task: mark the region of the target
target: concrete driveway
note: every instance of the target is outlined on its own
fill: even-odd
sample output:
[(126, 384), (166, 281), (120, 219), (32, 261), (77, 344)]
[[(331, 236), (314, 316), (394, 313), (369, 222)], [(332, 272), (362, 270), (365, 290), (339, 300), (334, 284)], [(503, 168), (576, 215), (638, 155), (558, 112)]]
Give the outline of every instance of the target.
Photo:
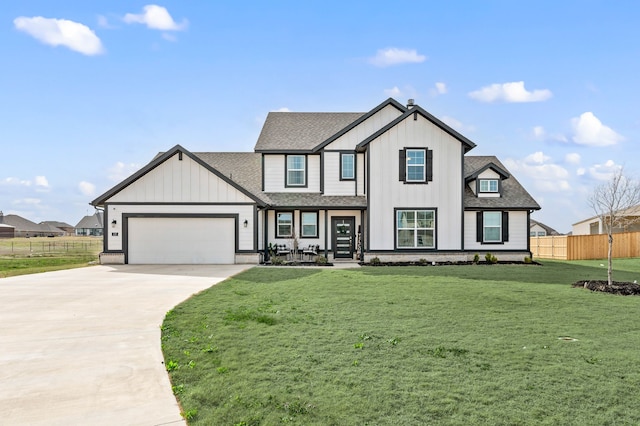
[(190, 296), (250, 267), (246, 265), (184, 266), (145, 266), (124, 265), (120, 266), (100, 266), (0, 279), (0, 424), (14, 425), (184, 425), (164, 367), (160, 346), (160, 325), (167, 311)]

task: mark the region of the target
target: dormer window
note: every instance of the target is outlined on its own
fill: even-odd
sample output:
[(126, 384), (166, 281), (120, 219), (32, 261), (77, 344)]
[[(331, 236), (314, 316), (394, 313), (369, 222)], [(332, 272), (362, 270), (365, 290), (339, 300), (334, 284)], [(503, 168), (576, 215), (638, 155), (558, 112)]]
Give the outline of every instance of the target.
[(499, 183), (498, 179), (480, 179), (479, 182), (479, 192), (482, 193), (498, 193), (499, 191)]

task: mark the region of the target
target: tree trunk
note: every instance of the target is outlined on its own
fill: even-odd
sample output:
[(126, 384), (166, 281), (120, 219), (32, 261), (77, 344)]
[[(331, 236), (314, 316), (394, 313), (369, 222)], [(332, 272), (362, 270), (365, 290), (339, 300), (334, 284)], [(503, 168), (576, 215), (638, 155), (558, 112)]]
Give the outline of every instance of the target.
[(613, 237), (611, 233), (609, 233), (608, 240), (608, 285), (611, 286), (612, 284), (612, 253)]

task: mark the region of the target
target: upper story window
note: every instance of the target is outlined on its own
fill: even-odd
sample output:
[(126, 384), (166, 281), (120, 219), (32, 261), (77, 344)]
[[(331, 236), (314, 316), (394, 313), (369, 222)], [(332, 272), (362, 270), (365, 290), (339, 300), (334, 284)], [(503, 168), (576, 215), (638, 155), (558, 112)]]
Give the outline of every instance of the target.
[(286, 155), (286, 186), (291, 186), (306, 187), (306, 155)]
[(433, 180), (433, 174), (432, 170), (433, 160), (433, 151), (425, 148), (406, 148), (399, 151), (399, 180), (405, 183), (420, 183), (425, 184)]
[(340, 158), (340, 180), (355, 180), (355, 154), (351, 153), (341, 153)]
[(426, 154), (424, 149), (406, 149), (406, 182), (424, 182), (426, 174)]
[(484, 193), (495, 193), (499, 192), (499, 183), (498, 179), (480, 179), (479, 182), (479, 192)]

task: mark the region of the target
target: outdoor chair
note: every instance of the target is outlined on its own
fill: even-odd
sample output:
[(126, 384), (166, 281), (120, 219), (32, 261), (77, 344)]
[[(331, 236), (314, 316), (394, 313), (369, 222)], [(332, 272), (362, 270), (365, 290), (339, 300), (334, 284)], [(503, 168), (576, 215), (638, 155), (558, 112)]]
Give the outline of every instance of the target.
[(319, 246), (317, 245), (309, 245), (308, 247), (304, 248), (302, 253), (306, 256), (309, 256), (309, 260), (311, 260), (312, 256), (317, 256), (319, 250)]
[(278, 244), (277, 246), (276, 244), (276, 255), (279, 256), (288, 256), (291, 252), (290, 248), (286, 245), (282, 244)]

